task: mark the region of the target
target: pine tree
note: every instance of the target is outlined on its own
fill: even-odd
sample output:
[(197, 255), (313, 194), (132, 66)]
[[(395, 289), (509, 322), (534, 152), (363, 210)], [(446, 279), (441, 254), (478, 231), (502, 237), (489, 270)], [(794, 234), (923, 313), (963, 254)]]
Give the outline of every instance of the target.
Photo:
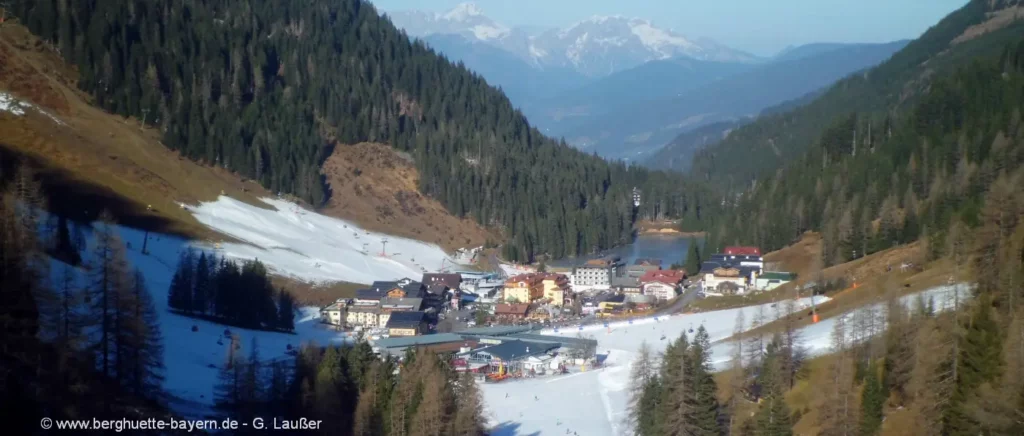
[(994, 380), (998, 377), (1003, 364), (1001, 354), (1002, 338), (998, 323), (992, 317), (991, 301), (989, 295), (984, 293), (976, 304), (966, 327), (966, 333), (961, 341), (960, 354), (955, 382), (955, 390), (945, 420), (944, 431), (951, 434), (977, 434), (981, 425), (971, 417), (966, 403), (975, 395), (975, 391), (983, 384)]
[(293, 297), (282, 289), (279, 293), (278, 303), (277, 328), (286, 331), (294, 331), (294, 316), (295, 318)]
[(262, 376), (263, 366), (260, 359), (258, 343), (256, 337), (251, 339), (250, 353), (245, 363), (242, 373), (240, 398), (241, 400), (241, 410), (242, 416), (247, 418), (261, 415), (264, 396), (263, 378)]
[(661, 403), (662, 409), (661, 434), (666, 436), (687, 435), (692, 431), (692, 422), (690, 421), (694, 414), (694, 408), (693, 401), (695, 389), (693, 382), (693, 365), (690, 361), (691, 354), (689, 350), (690, 345), (687, 337), (684, 332), (676, 342), (667, 347), (663, 360), (663, 399)]
[(688, 242), (689, 250), (684, 264), (686, 270), (689, 275), (696, 275), (700, 270), (702, 261), (702, 257), (699, 245), (697, 239), (691, 236)]
[(762, 392), (761, 404), (756, 416), (755, 436), (792, 436), (792, 426), (789, 409), (784, 398), (786, 387), (780, 363), (779, 347), (779, 341), (775, 340), (767, 349), (758, 382)]
[(212, 279), (206, 254), (205, 252), (201, 252), (196, 262), (194, 273), (194, 282), (192, 292), (192, 306), (194, 311), (199, 314), (204, 314), (208, 312), (210, 303), (207, 299), (211, 293), (210, 288), (212, 285)]
[(717, 399), (717, 386), (714, 379), (710, 356), (711, 344), (708, 332), (703, 325), (698, 328), (690, 348), (690, 362), (693, 367), (693, 416), (689, 420), (694, 428), (691, 434), (705, 436), (718, 435), (723, 433), (720, 421), (719, 406)]
[(882, 385), (878, 375), (878, 368), (873, 360), (868, 366), (864, 380), (861, 398), (861, 403), (860, 434), (864, 436), (876, 435), (880, 431), (883, 417), (883, 409), (885, 402), (885, 398)]

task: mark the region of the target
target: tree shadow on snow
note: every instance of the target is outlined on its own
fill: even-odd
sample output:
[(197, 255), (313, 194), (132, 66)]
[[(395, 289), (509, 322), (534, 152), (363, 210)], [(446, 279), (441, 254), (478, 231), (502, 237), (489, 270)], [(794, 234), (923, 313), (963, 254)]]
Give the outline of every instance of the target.
[(539, 436), (541, 432), (536, 432), (528, 434), (523, 434), (519, 433), (520, 423), (514, 422), (504, 422), (494, 427), (489, 433), (489, 436)]

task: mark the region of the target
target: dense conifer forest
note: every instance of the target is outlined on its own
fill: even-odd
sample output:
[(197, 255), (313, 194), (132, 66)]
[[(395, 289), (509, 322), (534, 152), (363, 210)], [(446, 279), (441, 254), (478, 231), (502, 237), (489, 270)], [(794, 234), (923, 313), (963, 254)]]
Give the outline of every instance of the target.
[[(10, 3), (13, 11), (31, 31), (50, 43), (80, 72), (79, 87), (93, 96), (98, 106), (120, 115), (135, 117), (160, 130), (165, 144), (188, 157), (240, 173), (277, 192), (292, 193), (318, 207), (329, 196), (319, 167), (336, 147), (367, 141), (387, 143), (413, 156), (420, 173), (420, 191), (439, 200), (451, 212), (503, 230), (508, 239), (504, 253), (510, 260), (532, 260), (537, 253), (559, 257), (595, 251), (628, 241), (636, 216), (684, 218), (690, 227), (700, 227), (707, 208), (716, 208), (720, 202), (708, 191), (679, 177), (601, 160), (546, 137), (532, 127), (500, 91), (460, 64), (454, 64), (402, 33), (365, 0), (317, 0), (297, 1), (247, 0), (227, 2), (208, 0), (165, 1), (133, 0), (123, 1), (17, 0)], [(635, 212), (629, 197), (634, 186), (645, 192), (643, 205)]]
[(924, 239), (932, 259), (945, 253), (944, 241), (952, 226), (962, 225), (969, 229), (979, 228), (985, 216), (1005, 207), (1016, 210), (1011, 203), (991, 203), (988, 210), (984, 207), (986, 195), (1003, 197), (1020, 188), (1024, 158), (1024, 125), (1020, 116), (1024, 107), (1024, 39), (1005, 46), (997, 56), (977, 58), (950, 75), (934, 79), (929, 88), (908, 111), (893, 119), (870, 112), (855, 112), (834, 120), (806, 154), (741, 196), (731, 217), (719, 224), (718, 242), (747, 241), (770, 251), (788, 244), (806, 230), (817, 230), (823, 233), (825, 248), (823, 254), (826, 265), (836, 264), (897, 245)]
[(838, 82), (812, 101), (792, 110), (771, 110), (756, 121), (732, 131), (726, 139), (697, 153), (690, 172), (697, 177), (733, 191), (745, 190), (797, 160), (820, 139), (822, 132), (836, 120), (854, 113), (875, 118), (875, 140), (897, 120), (890, 119), (911, 108), (929, 87), (929, 78), (945, 76), (977, 56), (997, 56), (1004, 45), (1017, 39), (1024, 30), (1024, 23), (1018, 22), (964, 41), (954, 41), (970, 27), (985, 22), (992, 12), (1019, 4), (1019, 0), (973, 0), (939, 22), (884, 63), (860, 74), (855, 74)]
[(243, 262), (240, 267), (236, 262), (217, 257), (214, 253), (201, 252), (197, 255), (195, 251), (186, 250), (181, 253), (176, 270), (168, 289), (168, 306), (186, 315), (208, 319), (221, 323), (254, 329), (294, 331), (295, 306), (294, 297), (283, 289), (275, 291), (265, 266), (257, 260)]

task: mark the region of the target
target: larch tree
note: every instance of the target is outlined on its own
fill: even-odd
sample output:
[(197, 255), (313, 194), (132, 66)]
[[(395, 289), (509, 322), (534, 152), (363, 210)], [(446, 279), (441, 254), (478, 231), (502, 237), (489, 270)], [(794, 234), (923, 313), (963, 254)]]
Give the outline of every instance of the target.
[(828, 385), (823, 387), (824, 391), (824, 397), (819, 409), (818, 418), (822, 434), (830, 436), (852, 436), (857, 434), (857, 410), (856, 393), (854, 383), (854, 361), (846, 319), (846, 316), (837, 316), (835, 320), (831, 334), (832, 351), (833, 359), (828, 366)]
[(161, 390), (164, 367), (163, 358), (164, 349), (158, 314), (155, 309), (141, 270), (135, 269), (131, 279), (131, 304), (126, 314), (125, 327), (128, 331), (128, 339), (125, 343), (127, 349), (120, 354), (127, 359), (127, 379), (125, 385), (136, 395), (153, 398)]
[(456, 387), (456, 408), (452, 423), (452, 435), (457, 436), (479, 436), (484, 434), (486, 424), (484, 418), (484, 401), (472, 374), (465, 372), (458, 377)]
[(120, 335), (121, 313), (126, 307), (121, 301), (130, 297), (128, 265), (124, 253), (124, 246), (117, 234), (113, 218), (109, 212), (103, 211), (94, 233), (93, 250), (88, 267), (90, 280), (88, 297), (91, 301), (90, 321), (98, 327), (96, 341), (90, 346), (97, 360), (102, 374), (108, 377), (114, 377), (120, 374), (118, 357), (118, 342), (124, 338)]
[(646, 341), (642, 341), (638, 350), (637, 356), (630, 365), (630, 375), (629, 396), (627, 424), (630, 428), (635, 428), (640, 420), (641, 415), (644, 411), (642, 401), (644, 393), (650, 382), (653, 378), (657, 376), (657, 366), (654, 360), (653, 353)]
[(737, 339), (734, 341), (727, 372), (726, 397), (729, 418), (727, 428), (729, 433), (737, 431), (739, 422), (735, 419), (739, 406), (745, 399), (748, 377), (747, 367), (744, 363), (744, 340), (743, 335), (746, 325), (744, 311), (738, 310), (734, 323), (733, 336)]

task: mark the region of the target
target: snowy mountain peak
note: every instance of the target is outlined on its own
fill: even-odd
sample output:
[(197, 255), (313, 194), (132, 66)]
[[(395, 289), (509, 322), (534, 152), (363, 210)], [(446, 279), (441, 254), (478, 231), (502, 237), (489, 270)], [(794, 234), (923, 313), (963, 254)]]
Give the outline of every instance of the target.
[(572, 69), (587, 76), (598, 77), (638, 66), (649, 61), (685, 56), (700, 60), (732, 62), (753, 62), (754, 57), (702, 39), (690, 39), (669, 29), (658, 27), (647, 19), (619, 15), (593, 16), (567, 27), (539, 32), (507, 27), (487, 17), (476, 3), (465, 2), (446, 12), (396, 11), (390, 15), (394, 23), (412, 36), (421, 38), (436, 35), (459, 35), (471, 42), (487, 44), (514, 54), (534, 67), (542, 69)]
[(449, 11), (441, 15), (441, 18), (451, 21), (466, 21), (471, 18), (482, 16), (483, 14), (482, 10), (473, 2), (466, 2), (458, 5)]

